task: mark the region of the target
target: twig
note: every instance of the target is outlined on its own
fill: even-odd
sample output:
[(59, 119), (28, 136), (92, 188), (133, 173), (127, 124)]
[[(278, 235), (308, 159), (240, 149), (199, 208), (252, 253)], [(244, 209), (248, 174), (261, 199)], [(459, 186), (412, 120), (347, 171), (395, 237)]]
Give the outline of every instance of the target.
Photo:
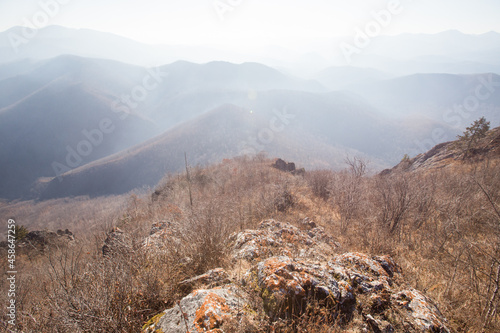
[(495, 281), (495, 289), (489, 301), (488, 307), (488, 311), (486, 315), (484, 320), (483, 331), (489, 323), (489, 318), (494, 316), (495, 310), (493, 306), (494, 301), (497, 297), (499, 291), (500, 277), (500, 266), (499, 264), (497, 271)]
[(177, 301), (177, 306), (178, 304), (181, 313), (186, 327), (186, 333), (189, 333), (189, 329), (187, 321), (187, 314), (185, 312), (184, 313), (180, 304), (180, 301)]
[(190, 203), (191, 209), (193, 206), (193, 202), (191, 188), (191, 183), (189, 171), (188, 167), (187, 156), (186, 152), (184, 153), (185, 157), (185, 165), (187, 177), (188, 184), (188, 188), (189, 194)]
[(476, 183), (488, 200), (488, 201), (494, 210), (498, 218), (500, 218), (500, 212), (496, 206), (496, 205), (490, 194), (486, 191), (484, 187), (479, 183), (475, 177), (472, 177), (475, 183)]

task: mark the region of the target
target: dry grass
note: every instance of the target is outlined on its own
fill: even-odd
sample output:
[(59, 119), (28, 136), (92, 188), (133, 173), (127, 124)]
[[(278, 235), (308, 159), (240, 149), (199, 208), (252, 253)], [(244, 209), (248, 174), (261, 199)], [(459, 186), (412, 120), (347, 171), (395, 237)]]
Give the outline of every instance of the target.
[[(4, 202), (0, 203), (0, 215), (6, 217), (13, 217), (19, 225), (23, 225), (30, 230), (55, 230), (68, 228), (74, 233), (80, 235), (92, 233), (98, 231), (106, 230), (126, 209), (129, 201), (130, 195), (123, 195), (121, 196), (115, 196), (95, 198), (82, 197), (58, 199), (38, 202), (32, 201)], [(5, 233), (2, 233), (1, 237), (5, 238)]]
[[(260, 158), (227, 160), (218, 165), (206, 168), (191, 168), (190, 181), (183, 175), (168, 175), (152, 195), (86, 200), (80, 199), (18, 204), (2, 207), (2, 213), (17, 209), (17, 218), (41, 215), (37, 222), (28, 227), (38, 226), (49, 229), (75, 229), (74, 225), (82, 226), (77, 235), (78, 241), (68, 247), (47, 249), (36, 255), (32, 252), (18, 253), (19, 289), (18, 330), (27, 332), (138, 332), (146, 320), (173, 304), (191, 290), (179, 287), (178, 282), (216, 267), (237, 270), (228, 259), (228, 239), (231, 233), (254, 227), (263, 219), (272, 218), (296, 224), (307, 216), (324, 227), (342, 244), (344, 250), (391, 255), (402, 266), (407, 284), (423, 291), (436, 300), (453, 329), (460, 332), (487, 332), (500, 331), (498, 313), (500, 276), (500, 217), (497, 212), (500, 202), (500, 164), (492, 162), (418, 174), (397, 174), (383, 177), (360, 174), (351, 165), (343, 172), (318, 171), (309, 173), (304, 177), (284, 173), (270, 167), (271, 161)], [(148, 234), (153, 222), (174, 221), (180, 229), (179, 243), (170, 245), (162, 252), (143, 251), (142, 240)], [(131, 236), (131, 250), (125, 255), (102, 258), (101, 247), (105, 235), (103, 225), (108, 229), (117, 225)], [(312, 311), (290, 323), (273, 323), (275, 331), (337, 332), (342, 330), (322, 321)], [(250, 332), (271, 330), (271, 324), (256, 325), (248, 323), (237, 330)], [(5, 285), (1, 286), (0, 303), (5, 304)], [(227, 322), (229, 328), (237, 324)]]

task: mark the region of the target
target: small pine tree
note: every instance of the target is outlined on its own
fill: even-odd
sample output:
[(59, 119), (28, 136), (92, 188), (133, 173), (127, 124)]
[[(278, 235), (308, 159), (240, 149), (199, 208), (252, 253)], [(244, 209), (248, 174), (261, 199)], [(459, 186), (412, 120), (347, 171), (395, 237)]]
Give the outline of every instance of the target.
[(28, 231), (24, 226), (20, 225), (21, 226), (17, 225), (15, 227), (15, 240), (18, 241), (23, 240), (21, 239), (25, 238), (28, 233)]
[(485, 137), (490, 128), (490, 122), (483, 117), (475, 121), (468, 127), (466, 129), (462, 135), (458, 135), (458, 144), (463, 150), (463, 159), (465, 159), (469, 156), (471, 151), (477, 143), (481, 138)]

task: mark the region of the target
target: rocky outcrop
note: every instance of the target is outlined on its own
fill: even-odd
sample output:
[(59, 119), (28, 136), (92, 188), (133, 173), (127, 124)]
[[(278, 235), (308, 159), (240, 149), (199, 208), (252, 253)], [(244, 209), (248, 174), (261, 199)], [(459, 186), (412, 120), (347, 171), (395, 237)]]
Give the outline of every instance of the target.
[(132, 251), (132, 243), (128, 234), (127, 234), (119, 228), (114, 228), (108, 233), (103, 245), (102, 250), (103, 256), (107, 257), (117, 255), (126, 255)]
[(160, 251), (164, 250), (167, 246), (178, 245), (181, 243), (181, 231), (178, 224), (174, 222), (166, 221), (162, 221), (153, 224), (150, 231), (150, 235), (145, 239), (143, 243), (143, 247), (156, 250), (156, 251)]
[(281, 171), (290, 172), (294, 172), (296, 169), (295, 163), (292, 162), (288, 163), (286, 162), (280, 158), (278, 158), (275, 162), (273, 166), (274, 167)]
[(287, 162), (283, 160), (279, 157), (272, 166), (277, 169), (284, 172), (288, 172), (293, 174), (296, 175), (303, 175), (305, 172), (305, 168), (297, 169), (295, 163), (291, 162)]
[(75, 239), (73, 233), (67, 229), (65, 230), (58, 230), (57, 232), (47, 231), (32, 231), (26, 234), (26, 236), (20, 240), (17, 246), (20, 248), (31, 249), (43, 250), (52, 247), (64, 246), (72, 243)]
[(254, 261), (274, 256), (296, 256), (306, 258), (325, 258), (332, 254), (335, 248), (341, 245), (326, 233), (323, 227), (315, 227), (309, 230), (302, 230), (288, 223), (283, 223), (273, 220), (262, 221), (257, 230), (248, 230), (232, 235), (231, 238), (233, 242), (233, 259), (244, 259), (250, 261)]
[(63, 238), (69, 240), (74, 240), (73, 234), (68, 231), (65, 233), (59, 229), (58, 232), (42, 231), (33, 231), (29, 232), (23, 240), (24, 242), (28, 242), (32, 244), (42, 245), (46, 245), (57, 242), (58, 239)]
[(232, 317), (236, 317), (244, 304), (246, 304), (244, 292), (240, 289), (232, 285), (225, 288), (217, 288), (208, 290), (200, 289), (193, 292), (181, 300), (176, 306), (161, 313), (144, 325), (142, 332), (146, 333), (161, 332), (165, 333), (178, 332), (223, 332), (219, 329), (225, 321)]
[(184, 298), (175, 306), (155, 317), (143, 327), (143, 332), (233, 332), (225, 326), (235, 319), (252, 322), (259, 313), (270, 331), (279, 331), (278, 324), (293, 325), (293, 320), (308, 315), (320, 316), (321, 321), (348, 328), (355, 332), (449, 332), (445, 320), (434, 303), (419, 291), (405, 288), (401, 283), (401, 270), (390, 256), (371, 256), (361, 253), (339, 253), (339, 244), (320, 227), (310, 220), (300, 228), (273, 220), (262, 221), (257, 230), (247, 230), (231, 236), (233, 244), (233, 261), (238, 262), (245, 261), (248, 268), (239, 281), (231, 280), (224, 269), (216, 269), (198, 277), (185, 281), (181, 284), (199, 285), (204, 288), (196, 290)]
[[(434, 169), (448, 168), (454, 165), (462, 163), (464, 159), (464, 150), (460, 148), (458, 141), (452, 141), (438, 144), (428, 151), (420, 154), (412, 158), (405, 158), (397, 165), (391, 169), (384, 170), (380, 173), (382, 176), (397, 172), (403, 172), (422, 171)], [(500, 126), (489, 131), (484, 138), (479, 139), (471, 149), (468, 155), (471, 160), (480, 161), (486, 159), (496, 159), (500, 157)]]

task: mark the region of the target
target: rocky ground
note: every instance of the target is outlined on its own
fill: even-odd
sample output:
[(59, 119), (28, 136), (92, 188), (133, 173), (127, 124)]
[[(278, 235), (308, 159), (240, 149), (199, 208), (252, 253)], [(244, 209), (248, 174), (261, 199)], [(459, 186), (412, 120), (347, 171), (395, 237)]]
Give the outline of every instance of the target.
[[(231, 236), (234, 268), (230, 272), (220, 268), (181, 283), (192, 286), (193, 291), (174, 306), (158, 314), (144, 325), (142, 333), (157, 332), (169, 333), (180, 332), (213, 332), (304, 331), (304, 317), (330, 327), (332, 331), (365, 332), (450, 332), (446, 321), (433, 301), (417, 290), (405, 287), (400, 268), (389, 256), (371, 256), (361, 253), (343, 253), (340, 244), (312, 221), (306, 219), (299, 227), (273, 220), (262, 221), (257, 230), (246, 230)], [(151, 236), (144, 243), (144, 248), (158, 251), (162, 242), (175, 241), (175, 233), (170, 225), (154, 225)]]
[[(381, 174), (385, 175), (399, 171), (415, 171), (448, 168), (452, 167), (460, 163), (464, 162), (464, 149), (459, 146), (456, 141), (442, 143), (437, 145), (427, 152), (418, 155), (410, 159), (405, 159), (392, 169), (383, 170)], [(489, 131), (484, 138), (479, 139), (477, 143), (470, 149), (467, 160), (476, 162), (488, 159), (498, 159), (500, 156), (500, 126)]]

